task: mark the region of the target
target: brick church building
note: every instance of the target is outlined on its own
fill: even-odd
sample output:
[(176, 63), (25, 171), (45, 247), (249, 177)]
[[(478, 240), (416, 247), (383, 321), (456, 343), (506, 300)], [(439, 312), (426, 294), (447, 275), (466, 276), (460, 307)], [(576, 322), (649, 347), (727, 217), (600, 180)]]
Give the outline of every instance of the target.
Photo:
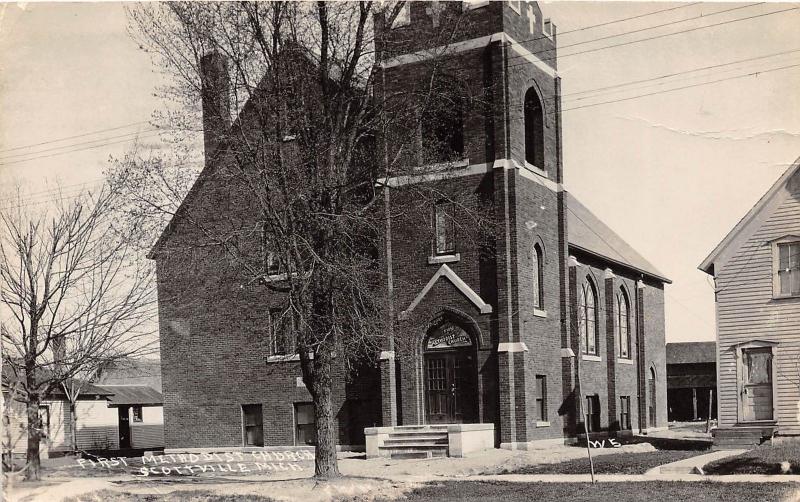
[[(478, 96), (490, 106), (463, 107), (449, 139), (456, 162), (420, 166), (416, 174), (381, 181), (390, 187), (427, 183), (445, 194), (474, 193), (491, 202), (498, 222), (480, 239), (460, 239), (458, 209), (452, 203), (430, 204), (431, 233), (420, 232), (419, 220), (400, 217), (392, 223), (390, 265), (394, 288), (394, 323), (375, 367), (363, 370), (356, 378), (339, 380), (334, 391), (341, 446), (364, 447), (364, 428), (446, 424), (489, 424), (495, 446), (517, 449), (543, 441), (568, 442), (583, 434), (613, 434), (651, 430), (667, 426), (664, 314), (664, 285), (670, 281), (575, 198), (563, 185), (559, 76), (556, 63), (556, 28), (534, 2), (501, 1), (497, 2), (443, 2), (449, 8), (461, 8), (470, 23), (470, 32), (450, 42), (448, 63), (469, 95)], [(214, 143), (207, 113), (220, 102), (204, 102), (207, 165), (150, 255), (157, 261), (166, 448), (170, 450), (314, 444), (312, 399), (302, 382), (298, 357), (279, 349), (270, 337), (277, 331), (262, 314), (274, 307), (270, 294), (242, 287), (220, 267), (205, 267), (172, 258), (169, 249), (192, 244), (198, 237), (181, 217), (194, 209), (196, 215), (218, 213), (228, 207), (224, 190), (212, 182), (218, 156), (209, 155)], [(426, 30), (437, 30), (438, 20), (429, 3), (411, 2), (391, 27), (376, 21), (376, 30), (387, 30), (381, 41), (384, 92), (390, 93), (425, 76), (420, 68), (437, 48), (422, 46)], [(217, 59), (206, 57), (205, 68), (225, 69)], [(410, 203), (400, 189), (394, 204)], [(494, 251), (489, 256), (481, 250), (488, 240)]]

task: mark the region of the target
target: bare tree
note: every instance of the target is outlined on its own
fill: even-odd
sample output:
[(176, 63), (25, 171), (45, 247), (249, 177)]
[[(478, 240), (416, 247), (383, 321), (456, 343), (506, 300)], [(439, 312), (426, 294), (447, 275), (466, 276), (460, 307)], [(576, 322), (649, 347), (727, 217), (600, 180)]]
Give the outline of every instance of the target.
[(148, 353), (155, 345), (152, 321), (155, 311), (152, 266), (139, 259), (128, 238), (120, 233), (114, 211), (119, 194), (107, 186), (95, 193), (89, 192), (68, 202), (57, 203), (38, 211), (22, 204), (0, 215), (0, 296), (3, 327), (8, 336), (4, 339), (3, 362), (11, 375), (15, 375), (20, 396), (26, 407), (27, 423), (27, 480), (40, 479), (39, 451), (42, 434), (39, 412), (40, 404), (60, 386), (71, 389), (76, 400), (81, 386), (78, 381), (92, 376), (105, 364), (123, 357)]
[[(128, 224), (142, 229), (175, 216), (192, 228), (194, 239), (166, 246), (170, 254), (184, 252), (183, 261), (203, 252), (203, 260), (217, 259), (220, 269), (232, 261), (242, 285), (258, 285), (283, 299), (288, 320), (292, 324), (304, 382), (314, 402), (317, 438), (315, 475), (319, 478), (338, 477), (332, 387), (339, 365), (348, 371), (376, 357), (393, 322), (385, 264), (387, 224), (396, 212), (423, 211), (430, 226), (429, 201), (446, 196), (464, 207), (475, 207), (473, 193), (444, 194), (425, 184), (407, 186), (420, 193), (402, 208), (392, 208), (384, 180), (414, 172), (413, 167), (437, 161), (445, 171), (457, 156), (446, 126), (420, 144), (419, 128), (433, 122), (432, 103), (445, 110), (454, 89), (443, 84), (438, 75), (448, 64), (447, 45), (466, 29), (458, 1), (445, 8), (427, 46), (440, 48), (441, 55), (425, 65), (425, 76), (401, 93), (382, 93), (382, 65), (374, 23), (394, 23), (405, 2), (319, 2), (189, 3), (139, 5), (129, 11), (133, 34), (173, 83), (161, 91), (169, 104), (155, 117), (175, 135), (176, 145), (191, 143), (187, 125), (200, 122), (198, 106), (202, 101), (206, 164), (201, 176), (206, 196), (230, 207), (224, 211), (204, 212), (188, 205), (177, 209), (187, 191), (173, 182), (187, 179), (177, 173), (187, 165), (177, 166), (156, 155), (145, 159), (137, 150), (118, 163), (111, 173), (129, 193)], [(231, 107), (239, 116), (231, 122)]]

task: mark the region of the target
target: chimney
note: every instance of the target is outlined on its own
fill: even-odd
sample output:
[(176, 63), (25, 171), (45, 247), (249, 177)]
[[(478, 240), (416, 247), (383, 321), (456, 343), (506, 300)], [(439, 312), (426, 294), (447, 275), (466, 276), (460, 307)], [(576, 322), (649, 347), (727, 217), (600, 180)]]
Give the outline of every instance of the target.
[(230, 114), (230, 88), (227, 57), (212, 51), (201, 58), (200, 65), (202, 84), (202, 106), (205, 156), (207, 165), (230, 128), (231, 123)]

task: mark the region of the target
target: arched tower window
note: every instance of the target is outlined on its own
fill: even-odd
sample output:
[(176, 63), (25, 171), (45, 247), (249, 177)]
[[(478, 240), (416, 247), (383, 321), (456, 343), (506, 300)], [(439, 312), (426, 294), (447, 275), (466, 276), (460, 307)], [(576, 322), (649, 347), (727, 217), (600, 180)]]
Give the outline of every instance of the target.
[(579, 319), (579, 332), (581, 337), (582, 353), (592, 355), (598, 355), (598, 350), (597, 311), (596, 307), (597, 303), (597, 297), (595, 288), (588, 276), (582, 287), (581, 293), (579, 297), (578, 313)]
[(630, 324), (629, 304), (627, 295), (624, 289), (620, 288), (617, 298), (617, 326), (619, 345), (619, 354), (621, 358), (629, 359), (631, 355)]
[(538, 243), (534, 245), (532, 257), (533, 261), (533, 265), (532, 269), (533, 273), (533, 291), (534, 307), (540, 310), (544, 310), (543, 291), (543, 255), (541, 247)]
[(525, 94), (524, 103), (525, 156), (525, 160), (530, 164), (541, 169), (545, 169), (544, 156), (544, 109), (535, 88), (531, 87)]

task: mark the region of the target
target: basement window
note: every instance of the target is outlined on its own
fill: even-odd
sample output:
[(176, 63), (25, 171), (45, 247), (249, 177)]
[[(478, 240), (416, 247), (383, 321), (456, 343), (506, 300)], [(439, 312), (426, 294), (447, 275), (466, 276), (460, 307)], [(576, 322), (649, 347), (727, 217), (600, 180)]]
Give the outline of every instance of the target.
[(295, 419), (296, 441), (296, 445), (300, 446), (307, 445), (316, 445), (316, 434), (314, 408), (313, 403), (295, 403)]
[(631, 412), (630, 396), (620, 396), (620, 423), (619, 425), (621, 430), (631, 430), (630, 412)]
[(263, 433), (263, 416), (261, 404), (247, 404), (242, 406), (244, 446), (264, 446)]
[(588, 432), (597, 432), (601, 430), (600, 411), (600, 401), (599, 396), (596, 394), (592, 395), (586, 396), (586, 424)]

